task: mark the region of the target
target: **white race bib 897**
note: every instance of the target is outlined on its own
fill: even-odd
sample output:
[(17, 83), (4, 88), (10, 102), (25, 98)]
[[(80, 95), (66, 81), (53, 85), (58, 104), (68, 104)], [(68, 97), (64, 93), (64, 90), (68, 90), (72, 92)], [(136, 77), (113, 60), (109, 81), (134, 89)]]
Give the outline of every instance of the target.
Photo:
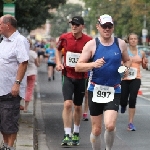
[(66, 57), (66, 66), (72, 67), (76, 67), (75, 66), (81, 54), (79, 53), (67, 52)]
[(103, 85), (98, 85), (96, 83), (93, 91), (93, 96), (92, 101), (98, 103), (107, 103), (114, 100), (114, 87), (105, 86)]
[(137, 68), (130, 67), (128, 77), (127, 75), (127, 79), (135, 79), (137, 76)]

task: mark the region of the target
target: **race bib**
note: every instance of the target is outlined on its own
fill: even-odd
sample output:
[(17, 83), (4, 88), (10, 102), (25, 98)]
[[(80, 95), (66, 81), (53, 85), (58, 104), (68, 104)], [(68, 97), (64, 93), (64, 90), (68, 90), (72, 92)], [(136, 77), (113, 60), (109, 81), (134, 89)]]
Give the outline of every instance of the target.
[(67, 52), (66, 57), (66, 66), (72, 67), (76, 67), (75, 66), (81, 54), (79, 53)]
[(54, 57), (50, 56), (49, 59), (50, 62), (54, 62)]
[(105, 86), (103, 85), (98, 85), (96, 83), (93, 91), (93, 96), (92, 101), (98, 103), (107, 103), (114, 100), (114, 87)]
[(135, 79), (137, 76), (137, 68), (135, 68), (131, 67), (129, 70), (129, 75), (128, 73), (127, 79)]

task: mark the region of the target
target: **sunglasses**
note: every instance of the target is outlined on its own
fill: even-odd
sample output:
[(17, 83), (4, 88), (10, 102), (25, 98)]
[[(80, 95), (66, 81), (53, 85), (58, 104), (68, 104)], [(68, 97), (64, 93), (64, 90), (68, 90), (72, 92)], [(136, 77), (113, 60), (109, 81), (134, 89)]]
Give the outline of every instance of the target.
[(71, 23), (73, 27), (74, 25), (78, 27), (81, 25), (79, 24), (77, 24), (72, 22), (73, 23)]
[(113, 28), (113, 24), (105, 24), (101, 25), (100, 23), (100, 26), (104, 29), (108, 29), (106, 28), (111, 29)]

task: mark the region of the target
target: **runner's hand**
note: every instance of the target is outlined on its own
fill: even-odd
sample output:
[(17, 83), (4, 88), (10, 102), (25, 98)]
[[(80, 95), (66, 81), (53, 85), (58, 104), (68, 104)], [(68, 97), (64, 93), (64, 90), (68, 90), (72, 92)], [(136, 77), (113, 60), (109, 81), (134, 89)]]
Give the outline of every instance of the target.
[(11, 90), (11, 92), (12, 96), (17, 97), (15, 96), (19, 95), (20, 85), (15, 83), (14, 84)]
[(126, 78), (127, 77), (129, 73), (129, 69), (126, 69), (124, 73), (123, 78)]
[(106, 62), (104, 60), (104, 56), (103, 58), (97, 59), (94, 63), (94, 68), (98, 68), (103, 66)]
[(56, 67), (57, 72), (58, 71), (62, 71), (64, 68), (65, 67), (61, 64), (57, 64)]

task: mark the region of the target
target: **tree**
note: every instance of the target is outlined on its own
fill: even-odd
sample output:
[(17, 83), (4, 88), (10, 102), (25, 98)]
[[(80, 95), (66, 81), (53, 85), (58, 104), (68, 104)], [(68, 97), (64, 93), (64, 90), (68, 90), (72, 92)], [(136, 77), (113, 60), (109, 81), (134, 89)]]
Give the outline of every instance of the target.
[(69, 3), (71, 4), (60, 5), (60, 6), (57, 10), (55, 14), (54, 12), (54, 17), (50, 20), (51, 24), (51, 33), (50, 33), (52, 37), (56, 37), (61, 36), (59, 35), (65, 32), (67, 32), (70, 27), (69, 26), (69, 21), (73, 16), (80, 15), (82, 14), (82, 10), (83, 10), (82, 6), (78, 4), (73, 4)]
[[(113, 17), (115, 25), (115, 29), (114, 33), (119, 37), (123, 37), (127, 35), (129, 33), (134, 32), (141, 36), (142, 28), (146, 28), (150, 31), (150, 0), (107, 0), (81, 0), (85, 2), (85, 6), (86, 8), (90, 7), (91, 8), (90, 15), (88, 16), (93, 23), (93, 27), (95, 27), (95, 24), (99, 16), (103, 14), (109, 14)], [(144, 20), (146, 23), (146, 27), (143, 26)], [(96, 30), (97, 32), (96, 28), (92, 28)]]
[[(15, 12), (16, 16), (15, 16), (18, 22), (18, 26), (27, 29), (29, 33), (32, 30), (36, 29), (36, 28), (41, 26), (41, 25), (45, 24), (46, 20), (47, 19), (51, 19), (53, 16), (51, 12), (50, 14), (50, 9), (56, 8), (61, 4), (67, 3), (66, 2), (66, 0), (20, 0), (16, 0), (15, 6), (16, 4), (16, 8)], [(0, 0), (0, 16), (4, 15), (3, 14), (3, 0)]]

